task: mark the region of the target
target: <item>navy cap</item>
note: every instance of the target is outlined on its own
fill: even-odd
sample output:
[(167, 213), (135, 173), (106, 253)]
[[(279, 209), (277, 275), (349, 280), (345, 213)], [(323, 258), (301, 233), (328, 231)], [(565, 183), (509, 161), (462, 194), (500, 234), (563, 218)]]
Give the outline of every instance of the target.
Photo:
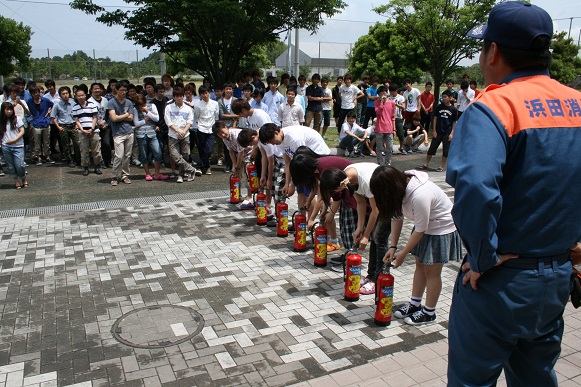
[(496, 5), (490, 12), (487, 24), (477, 26), (471, 29), (467, 35), (472, 38), (483, 39), (498, 43), (500, 46), (515, 49), (521, 49), (526, 50), (530, 48), (533, 41), (536, 37), (543, 35), (552, 37), (553, 33), (553, 23), (551, 18), (547, 12), (540, 7), (518, 1), (508, 1)]

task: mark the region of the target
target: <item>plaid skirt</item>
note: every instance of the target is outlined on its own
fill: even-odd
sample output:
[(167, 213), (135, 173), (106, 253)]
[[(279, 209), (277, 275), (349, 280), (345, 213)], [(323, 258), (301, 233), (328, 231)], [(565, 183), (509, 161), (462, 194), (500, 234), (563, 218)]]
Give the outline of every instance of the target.
[(418, 257), (420, 263), (428, 265), (437, 264), (445, 264), (451, 261), (461, 261), (462, 257), (462, 245), (461, 240), (457, 231), (443, 235), (432, 235), (424, 234), (419, 243), (412, 249), (411, 254)]
[(353, 233), (356, 231), (358, 219), (357, 210), (350, 207), (346, 205), (342, 202), (340, 206), (339, 220), (340, 228), (340, 233), (343, 246), (346, 250), (354, 249), (354, 242)]

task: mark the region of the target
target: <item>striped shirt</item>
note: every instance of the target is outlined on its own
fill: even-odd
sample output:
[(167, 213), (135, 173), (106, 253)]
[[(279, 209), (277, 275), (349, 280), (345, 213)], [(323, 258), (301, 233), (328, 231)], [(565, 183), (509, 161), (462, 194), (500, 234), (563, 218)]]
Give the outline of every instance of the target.
[(86, 130), (91, 129), (95, 132), (100, 132), (98, 127), (93, 128), (93, 118), (98, 116), (98, 110), (97, 105), (90, 101), (86, 101), (84, 108), (76, 102), (73, 106), (73, 116), (78, 120), (82, 127), (82, 128)]

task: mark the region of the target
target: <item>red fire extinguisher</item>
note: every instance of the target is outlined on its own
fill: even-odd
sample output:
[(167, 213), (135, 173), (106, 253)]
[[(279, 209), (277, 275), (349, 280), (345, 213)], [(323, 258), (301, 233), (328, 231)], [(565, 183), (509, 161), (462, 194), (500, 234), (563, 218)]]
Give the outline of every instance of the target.
[(260, 187), (260, 183), (257, 172), (257, 169), (254, 163), (248, 163), (246, 167), (246, 170), (249, 182), (249, 186), (251, 193), (256, 193), (259, 191)]
[(321, 224), (314, 229), (313, 246), (314, 244), (314, 265), (317, 267), (323, 267), (327, 266), (327, 228)]
[(307, 248), (306, 244), (307, 232), (307, 222), (305, 213), (303, 207), (293, 215), (293, 223), (295, 231), (294, 251), (299, 252), (304, 252)]
[(263, 226), (267, 224), (267, 210), (266, 195), (264, 192), (260, 192), (256, 194), (256, 217), (257, 225), (261, 225)]
[(232, 174), (230, 177), (230, 202), (231, 204), (235, 204), (239, 203), (240, 197), (240, 179)]
[(359, 293), (361, 278), (361, 267), (362, 257), (354, 251), (349, 251), (346, 255), (344, 270), (344, 278), (345, 284), (344, 299), (351, 302), (359, 300)]
[(394, 285), (394, 278), (390, 273), (390, 268), (391, 264), (385, 264), (382, 272), (378, 277), (376, 283), (376, 292), (375, 294), (376, 310), (374, 318), (374, 323), (379, 326), (386, 326), (390, 325), (392, 318), (393, 295)]
[(284, 202), (285, 198), (283, 195), (281, 201), (277, 202), (276, 208), (277, 224), (277, 237), (288, 237), (288, 203)]

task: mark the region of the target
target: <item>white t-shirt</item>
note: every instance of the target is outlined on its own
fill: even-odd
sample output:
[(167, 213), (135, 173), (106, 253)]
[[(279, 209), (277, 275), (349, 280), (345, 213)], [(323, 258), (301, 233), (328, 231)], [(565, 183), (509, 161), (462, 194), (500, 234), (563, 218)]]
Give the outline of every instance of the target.
[(406, 111), (409, 112), (415, 112), (419, 110), (418, 99), (418, 98), (421, 94), (419, 90), (415, 88), (412, 88), (411, 91), (405, 90), (403, 94), (403, 96), (406, 102)]
[(375, 131), (375, 127), (376, 126), (372, 125), (370, 126), (366, 129), (365, 130), (366, 134), (367, 132), (368, 137), (372, 135), (372, 133), (373, 135)]
[[(332, 100), (322, 101), (322, 106), (323, 110), (328, 110), (330, 111), (332, 109), (331, 104)], [(327, 87), (328, 88), (323, 89), (324, 95), (324, 97), (331, 98), (332, 96), (332, 90)]]
[(16, 148), (24, 146), (24, 140), (22, 136), (16, 143), (12, 144), (6, 144), (6, 141), (12, 140), (18, 136), (20, 127), (24, 126), (23, 121), (20, 117), (17, 117), (16, 129), (12, 130), (9, 122), (7, 122), (5, 131), (4, 135), (2, 139), (2, 146), (7, 147), (12, 147)]
[(284, 133), (284, 137), (282, 143), (278, 145), (282, 152), (283, 152), (292, 159), (299, 146), (306, 146), (319, 155), (330, 155), (330, 150), (319, 133), (311, 129), (301, 125), (295, 125), (293, 126), (285, 127), (280, 130)]
[(458, 91), (458, 97), (457, 101), (458, 105), (457, 107), (458, 111), (463, 112), (465, 111), (471, 101), (475, 98), (475, 91), (469, 88), (466, 93), (466, 96), (462, 90)]
[(253, 109), (253, 113), (252, 116), (246, 118), (247, 128), (252, 129), (258, 131), (264, 124), (273, 122), (269, 114), (261, 109)]
[(372, 198), (373, 196), (370, 189), (370, 180), (372, 175), (375, 170), (379, 165), (374, 163), (361, 162), (363, 163), (356, 163), (349, 166), (344, 169), (345, 171), (350, 168), (354, 168), (357, 170), (358, 178), (358, 189), (354, 192), (368, 198)]
[(344, 83), (339, 89), (341, 97), (341, 109), (353, 109), (355, 106), (355, 97), (361, 92), (359, 88), (352, 84), (348, 88)]
[[(403, 105), (404, 101), (405, 103), (405, 99), (402, 95), (398, 94), (394, 97), (390, 95), (388, 97), (389, 100), (393, 100), (396, 105)], [(396, 107), (396, 119), (401, 119), (403, 118), (402, 113), (402, 109), (398, 107)]]

